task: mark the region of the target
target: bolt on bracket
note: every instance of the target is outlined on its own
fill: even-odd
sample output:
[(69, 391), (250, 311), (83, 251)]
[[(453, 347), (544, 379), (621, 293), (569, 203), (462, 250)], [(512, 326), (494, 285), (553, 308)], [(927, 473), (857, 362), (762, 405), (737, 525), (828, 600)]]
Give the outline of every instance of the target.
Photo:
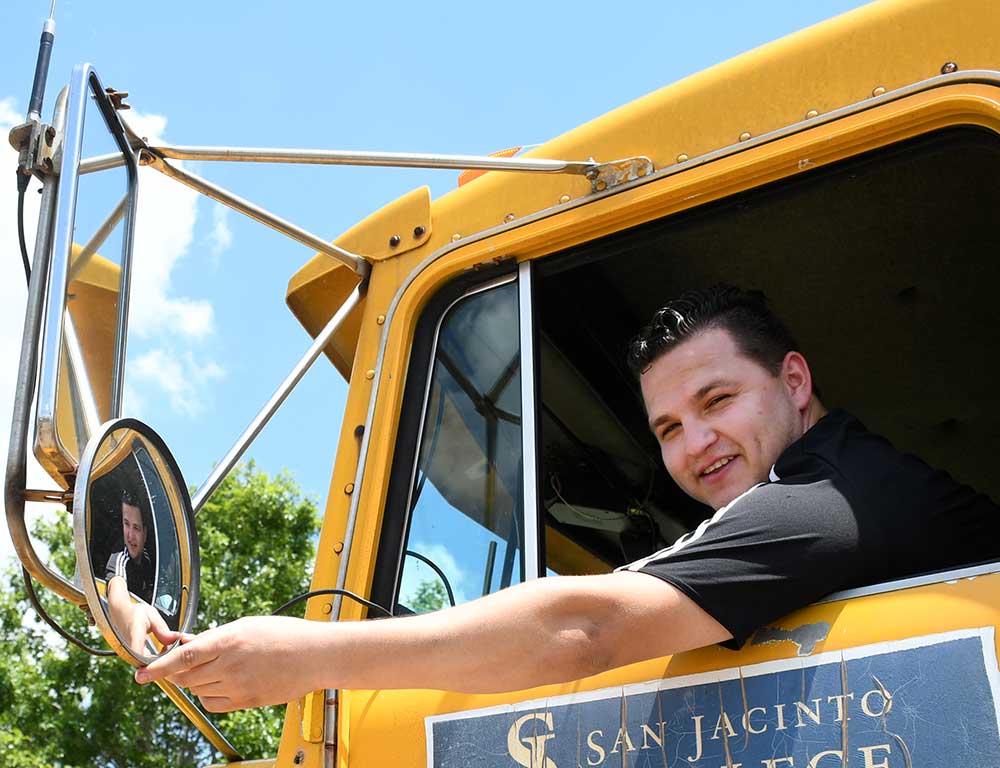
[(591, 168), (586, 174), (591, 183), (593, 192), (600, 192), (637, 179), (651, 175), (655, 171), (653, 163), (648, 157), (642, 156), (635, 157), (598, 164)]

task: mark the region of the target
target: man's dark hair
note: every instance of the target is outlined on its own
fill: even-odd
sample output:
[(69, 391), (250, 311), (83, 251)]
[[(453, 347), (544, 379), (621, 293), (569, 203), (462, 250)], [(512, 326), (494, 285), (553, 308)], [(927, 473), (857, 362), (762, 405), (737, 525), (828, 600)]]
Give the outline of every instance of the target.
[(759, 291), (748, 291), (729, 285), (717, 285), (706, 289), (690, 290), (668, 303), (656, 312), (651, 321), (631, 342), (628, 355), (628, 365), (638, 377), (660, 357), (687, 339), (707, 330), (722, 329), (730, 333), (741, 353), (776, 375), (780, 372), (782, 363), (787, 353), (798, 349), (798, 345), (786, 326), (771, 310), (763, 293)]

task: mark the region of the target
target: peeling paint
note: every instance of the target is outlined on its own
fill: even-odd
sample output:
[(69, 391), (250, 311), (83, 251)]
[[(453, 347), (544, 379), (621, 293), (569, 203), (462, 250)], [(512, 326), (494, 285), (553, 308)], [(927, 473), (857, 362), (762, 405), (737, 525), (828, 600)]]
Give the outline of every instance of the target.
[(817, 622), (790, 629), (786, 629), (778, 627), (765, 627), (757, 630), (750, 645), (761, 645), (786, 641), (794, 643), (798, 647), (797, 656), (807, 656), (812, 654), (818, 644), (827, 638), (831, 629), (829, 623)]

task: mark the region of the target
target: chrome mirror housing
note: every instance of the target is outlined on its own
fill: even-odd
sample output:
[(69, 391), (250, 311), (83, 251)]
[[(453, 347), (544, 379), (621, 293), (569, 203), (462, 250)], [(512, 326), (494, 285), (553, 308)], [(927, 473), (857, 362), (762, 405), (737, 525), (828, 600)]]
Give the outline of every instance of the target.
[(73, 503), (75, 549), (82, 589), (94, 619), (110, 646), (123, 658), (135, 665), (145, 665), (174, 645), (175, 632), (189, 632), (195, 620), (199, 594), (200, 559), (191, 501), (178, 467), (165, 444), (154, 431), (140, 421), (126, 418), (106, 422), (89, 440), (80, 463)]

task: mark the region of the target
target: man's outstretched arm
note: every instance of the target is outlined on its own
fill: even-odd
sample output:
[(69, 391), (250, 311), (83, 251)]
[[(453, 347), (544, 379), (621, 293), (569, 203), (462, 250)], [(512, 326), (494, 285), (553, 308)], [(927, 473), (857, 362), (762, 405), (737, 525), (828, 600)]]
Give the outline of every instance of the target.
[(328, 688), (368, 689), (427, 688), (469, 692), (500, 692), (577, 679), (640, 660), (676, 653), (730, 639), (728, 631), (672, 585), (648, 574), (625, 572), (595, 576), (551, 577), (522, 584), (457, 607), (417, 616), (359, 622), (325, 623), (281, 617), (251, 617), (207, 631), (176, 648), (135, 675), (140, 683), (166, 677), (197, 694), (208, 711), (222, 711), (287, 702), (312, 690)]

